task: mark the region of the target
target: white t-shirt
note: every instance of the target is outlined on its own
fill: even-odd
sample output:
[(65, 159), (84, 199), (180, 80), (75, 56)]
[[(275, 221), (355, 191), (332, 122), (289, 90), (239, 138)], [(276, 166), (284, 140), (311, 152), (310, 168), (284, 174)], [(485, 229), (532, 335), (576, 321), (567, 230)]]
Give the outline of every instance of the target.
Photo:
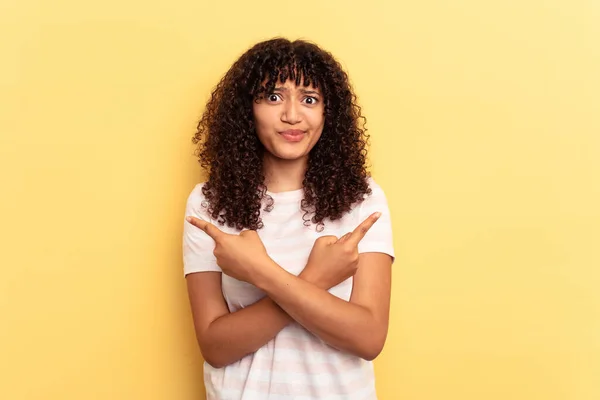
[[(287, 400), (332, 399), (341, 400), (376, 399), (373, 368), (372, 363), (353, 355), (335, 349), (296, 323), (291, 323), (266, 344), (255, 352), (232, 364), (218, 369), (204, 363), (204, 378), (208, 400)], [(337, 221), (325, 220), (323, 230), (318, 232), (315, 225), (305, 226), (300, 205), (303, 195), (303, 190), (275, 193), (267, 192), (275, 200), (271, 212), (262, 211), (263, 228), (257, 231), (269, 255), (277, 264), (294, 275), (298, 275), (305, 266), (316, 238), (325, 235), (334, 235), (339, 237), (353, 230), (365, 219), (377, 210), (383, 214), (359, 243), (359, 253), (370, 252), (382, 252), (394, 257), (390, 216), (385, 194), (373, 179), (369, 178), (372, 194)], [(206, 271), (221, 271), (213, 254), (214, 241), (201, 230), (184, 221), (183, 253), (184, 263), (184, 274)], [(222, 274), (222, 290), (230, 312), (234, 312), (252, 304), (264, 297), (265, 293), (252, 285)], [(206, 202), (201, 190), (203, 185), (198, 183), (188, 198), (186, 213), (214, 223), (206, 211)], [(353, 280), (350, 278), (328, 291), (347, 302), (350, 298)], [(223, 231), (229, 233), (240, 233), (236, 229), (216, 224)]]

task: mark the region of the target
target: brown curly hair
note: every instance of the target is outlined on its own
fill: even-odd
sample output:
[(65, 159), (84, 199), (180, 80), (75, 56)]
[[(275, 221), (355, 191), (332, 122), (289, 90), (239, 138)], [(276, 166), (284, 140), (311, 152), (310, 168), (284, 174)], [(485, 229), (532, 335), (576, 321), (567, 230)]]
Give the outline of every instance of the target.
[(366, 162), (368, 139), (365, 122), (346, 74), (339, 63), (330, 53), (309, 42), (301, 40), (292, 41), (282, 38), (275, 38), (255, 45), (244, 53), (231, 67), (214, 89), (192, 140), (197, 146), (196, 154), (202, 167), (208, 171), (208, 179), (202, 189), (207, 201), (204, 205), (214, 220), (240, 230), (262, 228), (261, 209), (266, 199), (265, 211), (270, 211), (275, 203), (267, 193), (262, 166), (264, 148), (255, 131), (252, 102), (272, 92), (278, 81), (283, 83), (290, 79), (298, 85), (319, 87), (323, 95), (325, 120), (322, 135), (309, 154), (307, 169), (303, 182), (304, 198), (301, 203), (305, 225), (313, 223), (322, 228), (326, 218), (333, 220), (339, 219), (370, 192)]

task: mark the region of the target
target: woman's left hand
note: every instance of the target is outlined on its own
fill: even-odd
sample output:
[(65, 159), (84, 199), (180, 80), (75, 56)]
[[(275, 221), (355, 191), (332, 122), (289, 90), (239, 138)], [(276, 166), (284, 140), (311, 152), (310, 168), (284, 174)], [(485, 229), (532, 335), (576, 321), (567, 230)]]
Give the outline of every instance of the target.
[(266, 266), (274, 266), (276, 265), (268, 255), (264, 246), (256, 231), (252, 230), (243, 231), (238, 235), (234, 235), (223, 232), (214, 225), (206, 221), (191, 216), (186, 218), (187, 221), (200, 229), (210, 236), (215, 242), (214, 254), (217, 260), (217, 263), (224, 273), (236, 279), (253, 284), (258, 272)]

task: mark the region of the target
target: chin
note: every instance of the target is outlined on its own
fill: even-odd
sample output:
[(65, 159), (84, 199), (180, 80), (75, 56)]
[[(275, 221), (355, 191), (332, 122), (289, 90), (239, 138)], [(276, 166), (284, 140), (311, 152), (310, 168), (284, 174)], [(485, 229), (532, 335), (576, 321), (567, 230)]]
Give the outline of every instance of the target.
[(275, 151), (271, 153), (276, 157), (283, 160), (291, 161), (305, 158), (307, 155), (306, 149), (298, 150), (300, 149), (275, 149)]
[(306, 158), (306, 154), (302, 153), (301, 154), (293, 153), (276, 153), (277, 158), (279, 158), (283, 160), (290, 161), (298, 160)]

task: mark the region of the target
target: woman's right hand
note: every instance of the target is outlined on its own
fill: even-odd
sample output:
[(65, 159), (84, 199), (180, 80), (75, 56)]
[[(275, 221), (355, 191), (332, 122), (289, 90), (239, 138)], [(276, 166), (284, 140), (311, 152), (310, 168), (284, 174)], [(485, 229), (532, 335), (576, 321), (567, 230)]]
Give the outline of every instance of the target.
[(365, 220), (352, 232), (350, 232), (339, 238), (335, 236), (322, 236), (315, 241), (306, 266), (299, 276), (303, 279), (314, 284), (323, 289), (329, 289), (351, 277), (356, 273), (358, 265), (358, 244), (364, 237), (368, 231), (379, 218), (381, 214), (377, 212), (371, 215)]

